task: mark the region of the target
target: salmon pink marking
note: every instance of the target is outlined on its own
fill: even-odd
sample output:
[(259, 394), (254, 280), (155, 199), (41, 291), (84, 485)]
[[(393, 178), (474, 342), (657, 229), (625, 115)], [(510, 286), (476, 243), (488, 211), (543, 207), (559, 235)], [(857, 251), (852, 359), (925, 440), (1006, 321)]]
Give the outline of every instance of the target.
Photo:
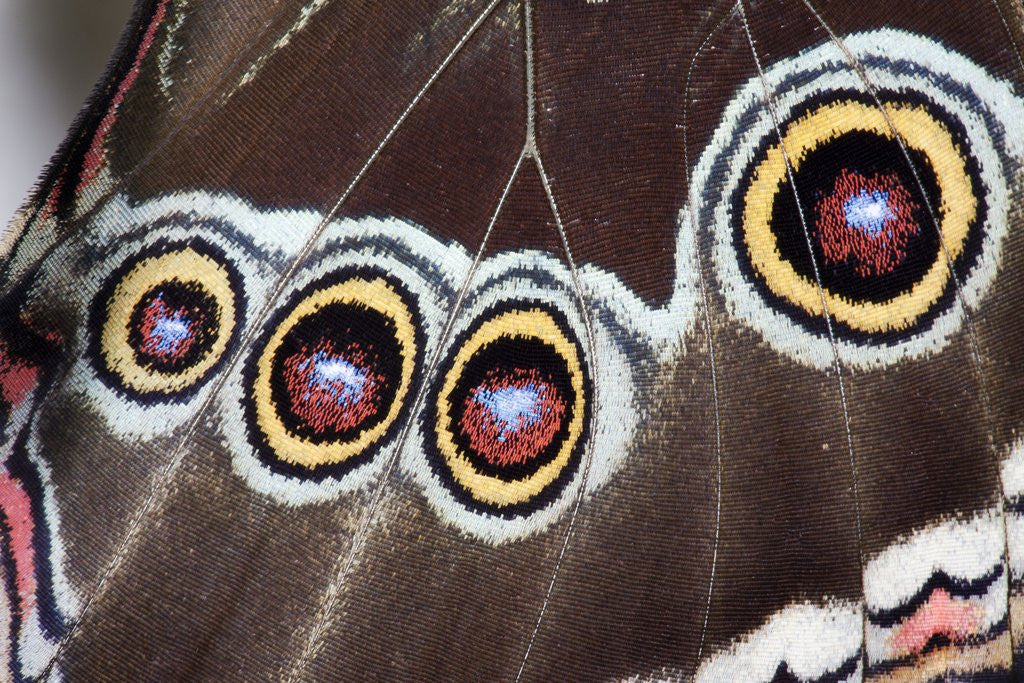
[(154, 42), (156, 32), (165, 17), (169, 0), (161, 0), (157, 6), (140, 44), (131, 68), (121, 81), (106, 113), (98, 126), (89, 150), (85, 155), (82, 174), (77, 190), (81, 191), (95, 179), (106, 160), (106, 140), (116, 121), (119, 108), (127, 94), (138, 78), (143, 60)]
[(928, 599), (912, 616), (908, 618), (895, 630), (891, 637), (892, 647), (899, 656), (921, 651), (935, 634), (939, 634), (954, 639), (962, 639), (974, 633), (982, 618), (982, 608), (963, 599), (953, 599), (945, 589), (937, 588), (931, 594)]

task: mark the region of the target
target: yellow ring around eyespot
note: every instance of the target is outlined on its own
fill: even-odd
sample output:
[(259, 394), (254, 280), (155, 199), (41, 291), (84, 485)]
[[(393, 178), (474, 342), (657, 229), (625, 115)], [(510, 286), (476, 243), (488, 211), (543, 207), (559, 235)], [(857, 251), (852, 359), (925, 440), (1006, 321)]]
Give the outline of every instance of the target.
[[(528, 501), (540, 493), (557, 478), (568, 464), (575, 446), (582, 433), (585, 403), (583, 371), (576, 346), (570, 342), (553, 318), (542, 310), (532, 309), (504, 313), (485, 322), (456, 355), (440, 390), (437, 409), (438, 421), (437, 432), (438, 446), (455, 481), (476, 500), (491, 505), (502, 507)], [(513, 481), (508, 481), (479, 472), (465, 456), (461, 454), (452, 437), (451, 406), (448, 400), (468, 362), (479, 350), (502, 337), (509, 338), (536, 339), (552, 346), (566, 362), (570, 375), (570, 382), (575, 395), (572, 418), (560, 450), (554, 459), (526, 478)]]
[(785, 150), (795, 172), (809, 153), (821, 145), (853, 130), (869, 132), (894, 140), (893, 128), (898, 131), (907, 146), (924, 154), (932, 166), (941, 194), (939, 210), (941, 236), (948, 258), (943, 254), (909, 291), (884, 302), (855, 302), (824, 289), (824, 297), (828, 312), (838, 321), (855, 330), (870, 333), (907, 329), (944, 294), (951, 275), (948, 259), (955, 262), (964, 249), (972, 221), (977, 216), (978, 205), (962, 154), (946, 127), (922, 107), (899, 104), (886, 104), (892, 127), (880, 109), (857, 102), (838, 102), (823, 106), (788, 126), (781, 145), (773, 146), (754, 172), (752, 181), (744, 197), (743, 230), (753, 267), (764, 277), (772, 291), (814, 316), (823, 316), (822, 295), (816, 283), (799, 274), (780, 254), (770, 223), (775, 196), (788, 180)]
[[(100, 350), (108, 369), (119, 377), (129, 387), (141, 393), (161, 393), (170, 394), (187, 388), (201, 379), (220, 358), (225, 351), (235, 325), (236, 301), (228, 273), (223, 266), (208, 256), (189, 248), (145, 258), (135, 265), (117, 284), (107, 303), (105, 320), (100, 341)], [(142, 297), (155, 287), (174, 280), (184, 283), (195, 282), (212, 295), (218, 305), (219, 312), (216, 328), (216, 339), (206, 354), (195, 364), (179, 372), (168, 372), (139, 366), (135, 356), (136, 351), (129, 341), (132, 314)]]
[[(320, 466), (340, 463), (359, 454), (379, 439), (397, 417), (410, 388), (415, 368), (415, 325), (411, 311), (398, 293), (383, 279), (354, 277), (341, 283), (318, 289), (302, 300), (277, 327), (259, 357), (255, 384), (252, 395), (255, 403), (257, 425), (276, 456), (283, 461), (311, 469)], [(289, 331), (300, 321), (325, 307), (337, 304), (361, 306), (380, 313), (391, 320), (397, 331), (396, 338), (402, 349), (402, 366), (400, 383), (386, 417), (372, 428), (360, 433), (355, 440), (317, 444), (289, 432), (279, 418), (272, 396), (271, 383), (274, 355)]]

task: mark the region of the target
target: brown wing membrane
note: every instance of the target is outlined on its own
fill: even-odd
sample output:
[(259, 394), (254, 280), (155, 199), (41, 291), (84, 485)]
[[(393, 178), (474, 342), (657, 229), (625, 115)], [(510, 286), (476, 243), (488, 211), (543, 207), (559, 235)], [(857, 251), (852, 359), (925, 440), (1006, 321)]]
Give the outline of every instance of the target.
[(1019, 356), (1024, 92), (1020, 7), (1002, 0), (951, 3), (799, 0), (688, 3), (432, 0), (387, 4), (328, 0), (142, 1), (106, 80), (11, 237), (0, 307), (0, 629), (3, 678), (281, 680), (881, 681), (1008, 680), (1020, 669), (1024, 471)]

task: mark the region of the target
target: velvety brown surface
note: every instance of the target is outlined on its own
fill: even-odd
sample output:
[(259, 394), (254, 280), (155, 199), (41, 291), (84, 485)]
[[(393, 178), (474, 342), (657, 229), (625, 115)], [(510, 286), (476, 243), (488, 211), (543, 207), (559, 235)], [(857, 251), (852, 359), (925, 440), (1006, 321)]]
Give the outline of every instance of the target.
[[(494, 546), (443, 522), (409, 479), (389, 469), (376, 488), (307, 505), (287, 505), (251, 490), (233, 468), (213, 410), (151, 441), (118, 439), (70, 381), (65, 358), (54, 353), (54, 378), (37, 410), (38, 454), (50, 469), (70, 582), (87, 607), (61, 644), (57, 661), (67, 680), (278, 680), (294, 673), (311, 680), (615, 680), (667, 669), (689, 676), (707, 658), (794, 601), (861, 598), (863, 565), (898, 538), (933, 522), (987, 510), (1002, 500), (998, 464), (1024, 429), (1021, 294), (1024, 290), (1024, 226), (1019, 195), (996, 278), (976, 311), (939, 352), (880, 368), (809, 368), (780, 353), (731, 315), (715, 274), (708, 226), (696, 232), (697, 312), (683, 344), (666, 358), (635, 360), (638, 426), (623, 463), (602, 488), (580, 498), (578, 511), (523, 539)], [(759, 74), (740, 15), (731, 3), (554, 0), (325, 2), (288, 44), (260, 62), (304, 9), (298, 0), (171, 3), (117, 116), (108, 145), (111, 186), (74, 197), (72, 177), (54, 195), (66, 206), (50, 232), (24, 233), (21, 260), (76, 237), (115, 191), (138, 201), (193, 190), (237, 196), (259, 210), (306, 208), (335, 218), (396, 217), (483, 256), (528, 249), (544, 251), (571, 270), (588, 263), (614, 275), (646, 305), (664, 306), (674, 291), (679, 213), (702, 188), (689, 187), (692, 170), (738, 88)], [(817, 18), (802, 1), (757, 0), (743, 5), (757, 57), (765, 67), (830, 39), (826, 26), (839, 36), (888, 25), (933, 38), (1022, 90), (1020, 9), (1014, 2), (816, 1)], [(70, 340), (87, 321), (85, 311), (65, 310), (57, 287), (28, 306), (22, 317), (50, 321)], [(165, 63), (174, 85), (160, 86), (159, 46), (177, 20), (176, 53)], [(63, 164), (80, 166), (85, 129), (73, 134)], [(142, 35), (160, 2), (143, 3), (133, 35)], [(59, 278), (68, 289), (89, 265), (85, 255)], [(20, 307), (19, 281), (8, 280), (6, 307)], [(274, 275), (287, 278), (295, 264), (268, 264)], [(120, 69), (130, 68), (133, 42), (128, 39)], [(96, 105), (102, 114), (116, 85), (109, 86)]]

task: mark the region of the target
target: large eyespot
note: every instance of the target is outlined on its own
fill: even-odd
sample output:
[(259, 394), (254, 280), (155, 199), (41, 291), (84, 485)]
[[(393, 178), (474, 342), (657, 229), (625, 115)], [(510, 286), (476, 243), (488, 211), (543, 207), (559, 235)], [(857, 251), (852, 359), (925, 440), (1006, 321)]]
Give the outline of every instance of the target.
[(565, 318), (556, 309), (544, 306), (491, 309), (453, 345), (453, 352), (444, 364), (432, 403), (436, 411), (436, 424), (429, 454), (436, 472), (458, 499), (468, 506), (507, 518), (535, 510), (555, 498), (578, 467), (589, 419), (591, 395), (584, 355)]
[(1013, 131), (1012, 113), (1021, 107), (1006, 84), (995, 81), (977, 65), (931, 41), (901, 32), (883, 31), (845, 37), (843, 41), (864, 71), (855, 71), (847, 55), (831, 42), (779, 63), (748, 82), (734, 98), (694, 174), (694, 186), (704, 190), (695, 202), (699, 223), (714, 227), (714, 270), (730, 312), (757, 329), (771, 345), (808, 364), (826, 368), (832, 362), (834, 342), (842, 361), (867, 368), (939, 350), (960, 329), (965, 309), (976, 307), (994, 276), (1007, 223), (1009, 183), (1020, 161), (1020, 141)]
[(239, 278), (221, 251), (196, 239), (185, 242), (159, 243), (134, 254), (110, 275), (93, 305), (90, 327), (93, 332), (91, 355), (99, 376), (113, 387), (139, 401), (165, 401), (187, 395), (207, 380), (222, 359), (239, 326), (239, 302), (241, 295)]
[[(795, 316), (810, 329), (823, 332), (825, 304), (839, 334), (852, 340), (873, 343), (895, 340), (928, 324), (955, 293), (954, 270), (961, 279), (975, 262), (985, 207), (974, 158), (966, 156), (963, 129), (922, 105), (897, 100), (884, 102), (886, 111), (855, 96), (831, 92), (823, 103), (810, 104), (805, 111), (794, 112), (782, 130), (781, 142), (766, 146), (748, 166), (738, 193), (733, 227), (740, 266), (758, 286), (769, 305)], [(899, 130), (913, 166), (909, 165), (895, 131)], [(929, 205), (939, 213), (938, 230), (930, 219)]]
[(250, 441), (270, 468), (287, 475), (318, 480), (330, 475), (338, 476), (370, 458), (382, 442), (390, 436), (407, 407), (422, 351), (419, 320), (410, 295), (398, 281), (378, 272), (345, 270), (325, 276), (296, 293), (280, 310), (251, 358), (246, 378), (245, 411)]

